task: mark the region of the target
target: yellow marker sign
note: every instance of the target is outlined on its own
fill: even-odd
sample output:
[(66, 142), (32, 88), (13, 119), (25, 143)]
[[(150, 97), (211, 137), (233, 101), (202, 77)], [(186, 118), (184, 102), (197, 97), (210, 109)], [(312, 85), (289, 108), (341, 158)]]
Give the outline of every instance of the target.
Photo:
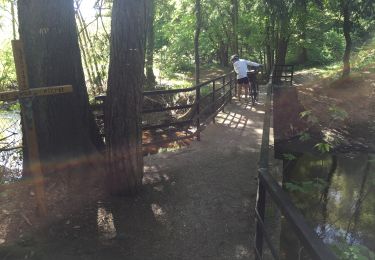
[(32, 97), (37, 96), (42, 96), (59, 94), (68, 93), (73, 91), (73, 89), (71, 85), (64, 85), (62, 86), (58, 86), (39, 88), (17, 91), (1, 92), (0, 95), (0, 101), (13, 101), (19, 99)]

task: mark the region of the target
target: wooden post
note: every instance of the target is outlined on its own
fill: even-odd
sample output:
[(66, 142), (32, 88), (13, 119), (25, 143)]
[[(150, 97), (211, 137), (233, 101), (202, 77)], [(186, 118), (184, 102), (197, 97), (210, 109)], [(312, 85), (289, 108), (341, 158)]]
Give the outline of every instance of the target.
[(232, 83), (233, 85), (232, 78), (232, 74), (230, 74), (229, 77), (229, 83), (230, 81), (229, 86), (230, 84), (229, 93), (229, 101), (231, 104), (232, 98)]
[(39, 150), (32, 108), (32, 98), (36, 96), (59, 94), (65, 93), (73, 91), (72, 86), (70, 85), (30, 89), (29, 85), (27, 69), (22, 42), (18, 40), (13, 40), (12, 43), (13, 53), (16, 69), (17, 80), (19, 87), (19, 91), (12, 91), (0, 93), (0, 101), (10, 101), (19, 99), (21, 107), (22, 120), (25, 131), (24, 132), (27, 145), (30, 163), (28, 171), (30, 171), (32, 177), (32, 181), (35, 189), (37, 209), (38, 213), (43, 216), (46, 216), (47, 212), (44, 184), (44, 179), (39, 154)]
[(238, 96), (237, 90), (238, 92), (237, 87), (237, 82), (236, 75), (234, 75), (234, 82), (235, 92), (234, 90), (235, 94), (234, 92), (235, 96)]
[[(25, 130), (25, 137), (27, 144), (29, 156), (30, 164), (28, 169), (31, 173), (35, 189), (37, 209), (42, 216), (46, 216), (47, 212), (44, 185), (44, 180), (41, 166), (39, 156), (39, 150), (36, 136), (35, 125), (33, 114), (31, 109), (32, 105), (32, 101), (29, 97), (24, 99), (20, 99), (20, 103)], [(16, 69), (17, 79), (19, 86), (19, 91), (24, 91), (29, 89), (28, 80), (27, 69), (23, 49), (22, 42), (13, 40), (12, 43), (13, 52)]]
[[(215, 98), (216, 100), (215, 95), (216, 89), (215, 85), (215, 81), (213, 81), (212, 89), (213, 89), (212, 95), (212, 99), (213, 105), (212, 105), (214, 112), (215, 114), (216, 112), (216, 102)], [(213, 118), (213, 122), (214, 124), (216, 123), (215, 120), (215, 115)]]
[[(224, 96), (225, 98), (225, 88), (226, 78), (225, 75), (222, 79), (222, 90), (223, 88), (222, 93)], [(223, 103), (224, 104), (222, 110), (224, 112), (225, 112), (224, 107), (225, 109), (225, 99), (222, 100), (224, 100)]]
[(197, 135), (197, 140), (200, 141), (200, 86), (196, 86), (196, 113), (197, 119), (196, 118)]

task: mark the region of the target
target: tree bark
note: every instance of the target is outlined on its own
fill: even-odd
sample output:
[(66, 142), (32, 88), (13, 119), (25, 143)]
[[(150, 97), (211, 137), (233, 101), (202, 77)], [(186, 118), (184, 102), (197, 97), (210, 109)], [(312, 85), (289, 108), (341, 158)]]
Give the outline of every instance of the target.
[(199, 84), (200, 80), (200, 65), (199, 46), (199, 39), (201, 28), (201, 5), (200, 0), (196, 0), (195, 5), (196, 26), (195, 31), (194, 41), (195, 61), (195, 83), (198, 84)]
[(141, 138), (142, 131), (141, 126), (142, 96), (142, 90), (144, 75), (145, 41), (146, 29), (146, 0), (115, 0), (113, 4), (111, 30), (110, 59), (108, 85), (105, 112), (105, 128), (107, 147), (107, 158), (109, 165), (109, 172), (110, 190), (113, 195), (131, 195), (136, 193), (140, 188), (142, 184), (143, 168), (143, 162)]
[(37, 97), (33, 100), (33, 109), (41, 161), (43, 165), (43, 169), (47, 171), (53, 171), (68, 160), (77, 160), (86, 157), (103, 148), (103, 143), (89, 107), (88, 96), (82, 67), (74, 14), (73, 0), (59, 0), (53, 1), (35, 0), (31, 1), (25, 0), (18, 0), (19, 29), (20, 37), (24, 44), (26, 61), (28, 69), (28, 75), (30, 88), (44, 87), (69, 84), (73, 86), (73, 93), (61, 95)]
[(343, 2), (342, 13), (344, 19), (343, 26), (343, 30), (346, 43), (345, 49), (343, 57), (343, 77), (344, 77), (350, 74), (350, 69), (351, 71), (350, 64), (350, 57), (352, 41), (351, 40), (351, 34), (350, 36), (351, 31), (350, 10), (350, 4), (348, 0), (347, 0)]

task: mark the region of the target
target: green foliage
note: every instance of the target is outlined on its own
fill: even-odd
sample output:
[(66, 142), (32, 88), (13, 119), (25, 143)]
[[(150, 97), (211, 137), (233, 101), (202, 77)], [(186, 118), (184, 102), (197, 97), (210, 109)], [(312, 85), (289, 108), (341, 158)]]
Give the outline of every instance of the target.
[(306, 132), (302, 132), (300, 135), (299, 140), (303, 142), (306, 141), (310, 140), (311, 139), (311, 135), (310, 134)]
[(343, 109), (336, 106), (333, 106), (329, 108), (330, 115), (333, 120), (337, 120), (341, 121), (345, 120), (348, 116), (348, 113)]
[(308, 111), (304, 111), (300, 113), (300, 117), (303, 118), (305, 118), (309, 123), (314, 124), (318, 123), (318, 119), (317, 117), (313, 115), (311, 110), (306, 110)]
[(375, 260), (375, 253), (365, 246), (364, 245), (360, 245), (354, 244), (355, 245), (350, 245), (345, 242), (340, 242), (342, 243), (335, 244), (331, 246), (331, 247), (338, 257), (343, 260)]
[(0, 50), (0, 91), (5, 91), (9, 90), (14, 89), (14, 88), (16, 84), (16, 76), (11, 45), (10, 41), (6, 43), (5, 43)]
[(283, 153), (283, 157), (285, 160), (292, 161), (296, 159), (296, 156), (292, 154), (288, 153), (284, 154)]
[(324, 189), (327, 185), (327, 182), (324, 180), (320, 178), (316, 178), (315, 180), (311, 181), (293, 182), (289, 182), (285, 183), (285, 188), (290, 191), (293, 192), (305, 193), (309, 193), (313, 192), (317, 190), (320, 191)]
[(314, 146), (319, 151), (322, 153), (326, 153), (330, 151), (332, 147), (330, 144), (323, 142), (321, 143), (319, 143)]

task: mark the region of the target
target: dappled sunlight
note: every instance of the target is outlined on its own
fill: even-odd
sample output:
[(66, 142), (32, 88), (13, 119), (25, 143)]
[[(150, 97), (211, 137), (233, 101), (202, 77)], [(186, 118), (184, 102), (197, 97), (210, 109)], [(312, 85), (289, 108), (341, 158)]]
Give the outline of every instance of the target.
[(230, 113), (220, 112), (216, 118), (216, 122), (219, 124), (230, 127), (231, 128), (250, 128), (250, 127), (254, 122), (254, 121), (247, 118), (247, 117), (240, 114), (235, 113), (231, 112)]
[(0, 223), (0, 246), (6, 242), (6, 238), (8, 234), (9, 224), (10, 226), (11, 221), (10, 212), (4, 209), (3, 209), (1, 213), (9, 217), (3, 217), (2, 221)]
[(261, 128), (255, 128), (254, 131), (255, 132), (260, 135), (263, 133), (263, 129)]
[(248, 259), (251, 255), (250, 250), (249, 252), (249, 248), (248, 248), (243, 245), (237, 245), (235, 249), (235, 255), (236, 259)]
[(97, 224), (99, 236), (102, 239), (107, 240), (115, 238), (117, 234), (116, 228), (114, 224), (114, 220), (113, 215), (112, 213), (107, 211), (104, 207), (98, 207), (97, 216)]
[(170, 177), (167, 174), (163, 173), (163, 174), (155, 172), (145, 172), (145, 173), (142, 180), (143, 185), (151, 184), (155, 184), (163, 182), (167, 182), (170, 181)]
[(168, 222), (167, 219), (167, 215), (164, 209), (159, 205), (155, 203), (152, 203), (151, 205), (151, 209), (157, 222), (158, 222), (162, 224), (166, 224)]

